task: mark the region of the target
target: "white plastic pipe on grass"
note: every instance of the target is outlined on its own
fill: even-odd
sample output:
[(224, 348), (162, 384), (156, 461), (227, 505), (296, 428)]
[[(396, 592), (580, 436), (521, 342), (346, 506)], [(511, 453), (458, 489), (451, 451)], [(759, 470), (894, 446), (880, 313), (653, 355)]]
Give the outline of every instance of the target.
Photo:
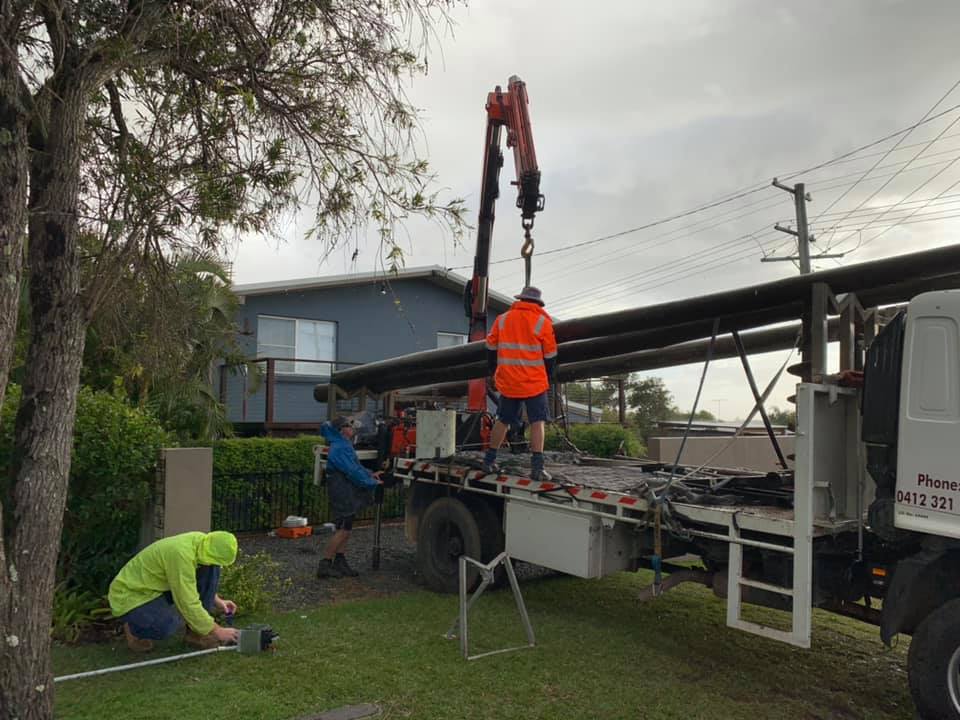
[(239, 645), (229, 645), (185, 653), (133, 663), (66, 675), (54, 678), (55, 683), (107, 674), (177, 661), (183, 659), (222, 652), (238, 650)]

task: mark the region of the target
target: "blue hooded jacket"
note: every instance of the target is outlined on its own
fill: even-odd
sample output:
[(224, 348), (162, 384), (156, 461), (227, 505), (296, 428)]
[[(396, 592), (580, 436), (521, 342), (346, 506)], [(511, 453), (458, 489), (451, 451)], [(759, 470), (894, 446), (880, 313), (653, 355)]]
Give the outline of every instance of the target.
[(329, 445), (328, 462), (328, 467), (340, 471), (355, 485), (362, 488), (375, 488), (378, 484), (372, 473), (361, 465), (352, 444), (345, 438), (329, 422), (325, 422), (321, 425), (320, 432)]

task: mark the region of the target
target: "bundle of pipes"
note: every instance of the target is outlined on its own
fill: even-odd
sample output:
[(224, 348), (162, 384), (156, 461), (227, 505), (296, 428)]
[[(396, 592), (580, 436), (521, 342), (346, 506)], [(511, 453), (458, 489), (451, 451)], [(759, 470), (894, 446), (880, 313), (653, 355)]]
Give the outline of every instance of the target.
[[(816, 282), (826, 284), (834, 294), (856, 293), (864, 307), (905, 301), (925, 290), (949, 288), (960, 286), (960, 244), (951, 246), (838, 268), (739, 289), (633, 309), (558, 322), (555, 326), (561, 364), (561, 380), (572, 373), (578, 377), (597, 376), (613, 370), (600, 371), (600, 364), (588, 362), (608, 357), (616, 366), (615, 357), (710, 337), (714, 318), (720, 317), (720, 333), (792, 321), (800, 316)], [(335, 372), (330, 382), (348, 393), (364, 389), (375, 392), (461, 381), (482, 376), (486, 373), (483, 343), (476, 342), (456, 347), (415, 353)], [(317, 386), (314, 396), (321, 401), (326, 400), (326, 386)]]

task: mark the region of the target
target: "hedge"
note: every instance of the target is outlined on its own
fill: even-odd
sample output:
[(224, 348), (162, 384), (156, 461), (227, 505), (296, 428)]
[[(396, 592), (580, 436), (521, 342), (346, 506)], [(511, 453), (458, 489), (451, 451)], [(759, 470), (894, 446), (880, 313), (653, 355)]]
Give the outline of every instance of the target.
[(261, 473), (283, 471), (312, 472), (314, 465), (313, 447), (318, 444), (326, 444), (321, 436), (302, 436), (295, 438), (239, 438), (219, 440), (213, 444), (213, 470), (214, 474), (233, 473)]
[[(149, 501), (160, 448), (171, 445), (171, 437), (152, 415), (129, 405), (121, 395), (81, 388), (78, 395), (70, 479), (58, 567), (58, 579), (67, 586), (104, 594), (112, 577), (137, 548), (143, 513)], [(0, 416), (0, 478), (8, 478), (15, 412), (20, 400), (20, 387), (10, 385)], [(6, 487), (0, 484), (0, 496), (6, 501)]]
[[(332, 520), (326, 488), (313, 485), (314, 445), (325, 443), (321, 436), (302, 436), (294, 439), (274, 438), (242, 438), (221, 440), (213, 444), (213, 462), (214, 478), (212, 520), (214, 529), (236, 531), (259, 530), (278, 527), (287, 514), (303, 513), (313, 525)], [(383, 518), (402, 517), (404, 510), (402, 487), (386, 491), (383, 507)], [(357, 515), (358, 520), (373, 518), (374, 508), (370, 507)]]
[[(640, 456), (646, 451), (633, 432), (616, 424), (573, 424), (569, 426), (569, 438), (582, 452), (599, 457), (612, 457), (619, 452), (629, 456)], [(567, 451), (569, 447), (564, 441), (561, 429), (552, 425), (547, 431), (545, 446), (547, 450)]]

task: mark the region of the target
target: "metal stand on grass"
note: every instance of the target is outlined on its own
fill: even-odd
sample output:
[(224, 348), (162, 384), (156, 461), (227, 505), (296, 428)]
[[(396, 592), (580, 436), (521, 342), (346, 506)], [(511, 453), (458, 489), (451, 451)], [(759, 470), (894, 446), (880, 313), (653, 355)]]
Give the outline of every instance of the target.
[[(463, 555), (459, 559), (459, 615), (445, 636), (446, 639), (453, 639), (459, 634), (461, 653), (466, 660), (473, 660), (491, 655), (509, 652), (535, 646), (535, 637), (511, 561), (506, 552), (502, 552), (490, 562), (485, 564)], [(501, 564), (504, 566), (527, 638), (527, 645), (515, 646), (469, 656), (467, 615), (469, 610), (494, 580), (496, 567)], [(467, 595), (467, 562), (479, 569), (481, 577), (480, 584), (468, 600)]]

